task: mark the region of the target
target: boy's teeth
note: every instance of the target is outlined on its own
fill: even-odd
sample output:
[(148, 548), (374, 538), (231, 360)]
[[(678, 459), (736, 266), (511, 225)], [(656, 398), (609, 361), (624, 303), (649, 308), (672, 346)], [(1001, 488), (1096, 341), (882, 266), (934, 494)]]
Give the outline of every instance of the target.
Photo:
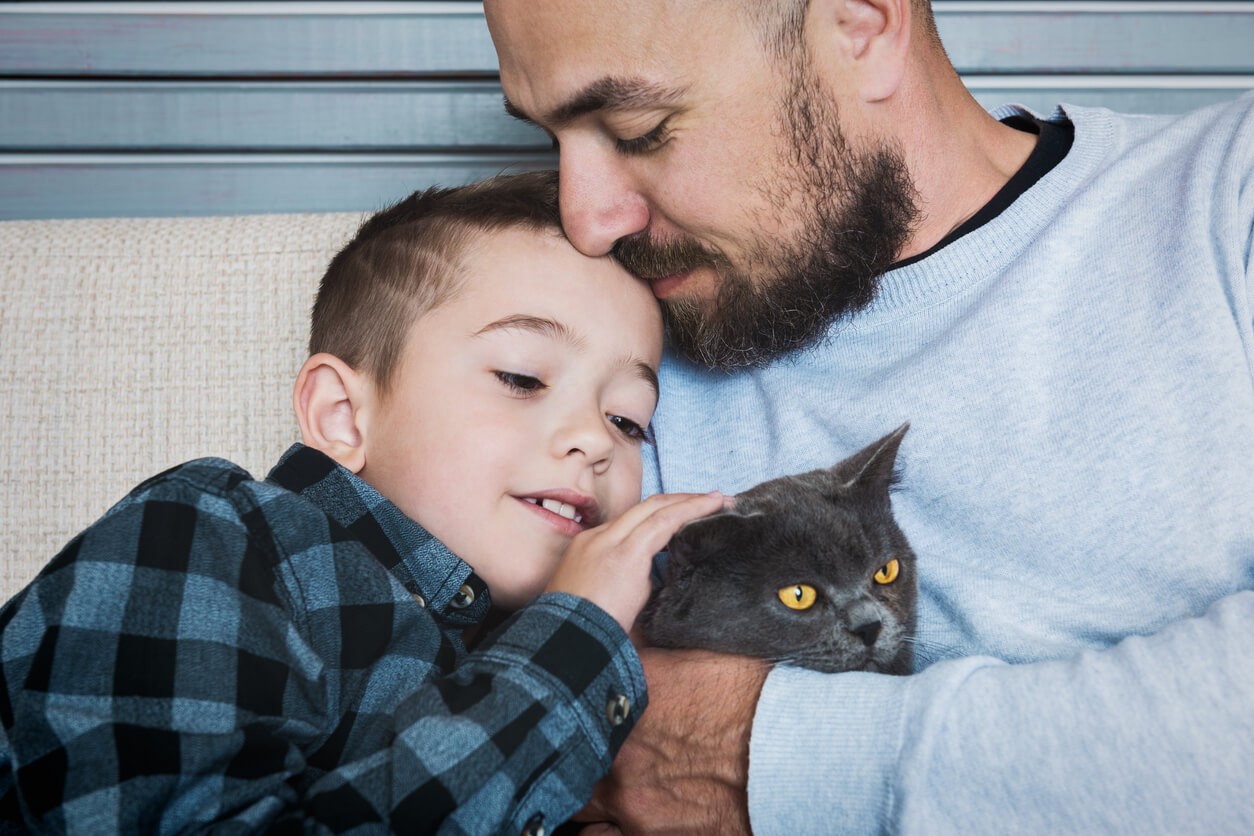
[(578, 521), (578, 516), (574, 506), (551, 499), (543, 499), (539, 504), (545, 509), (566, 518)]

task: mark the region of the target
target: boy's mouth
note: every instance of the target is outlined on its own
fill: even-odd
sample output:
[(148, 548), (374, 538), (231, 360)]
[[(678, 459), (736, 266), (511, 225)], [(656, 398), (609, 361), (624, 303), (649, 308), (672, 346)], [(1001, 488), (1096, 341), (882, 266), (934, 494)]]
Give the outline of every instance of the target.
[(577, 523), (582, 523), (583, 519), (583, 515), (578, 511), (574, 505), (566, 503), (553, 499), (541, 499), (533, 497), (525, 497), (523, 501), (538, 505), (549, 511), (565, 518), (570, 519)]
[(543, 491), (537, 495), (517, 496), (519, 500), (537, 508), (537, 511), (566, 533), (572, 535), (601, 524), (600, 513), (596, 500), (578, 492), (565, 490)]

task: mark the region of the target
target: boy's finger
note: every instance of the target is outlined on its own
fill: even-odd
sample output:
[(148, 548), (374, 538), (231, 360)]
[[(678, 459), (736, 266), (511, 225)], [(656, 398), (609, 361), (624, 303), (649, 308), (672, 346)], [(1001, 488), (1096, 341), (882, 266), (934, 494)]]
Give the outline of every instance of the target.
[(716, 492), (709, 494), (689, 495), (676, 502), (662, 504), (654, 509), (627, 531), (620, 543), (634, 552), (642, 551), (652, 554), (664, 548), (676, 531), (686, 523), (709, 515), (723, 508), (723, 497)]
[[(614, 532), (620, 535), (620, 540), (648, 518), (659, 511), (681, 503), (718, 497), (722, 495), (712, 491), (704, 494), (688, 493), (654, 494), (629, 509), (605, 527), (606, 532)], [(715, 505), (714, 510), (722, 505)]]
[(686, 522), (708, 515), (722, 508), (724, 498), (717, 491), (704, 494), (662, 494), (651, 496), (644, 502), (631, 509), (633, 513), (620, 529), (622, 540), (627, 539), (643, 528), (653, 529), (669, 526), (671, 534)]

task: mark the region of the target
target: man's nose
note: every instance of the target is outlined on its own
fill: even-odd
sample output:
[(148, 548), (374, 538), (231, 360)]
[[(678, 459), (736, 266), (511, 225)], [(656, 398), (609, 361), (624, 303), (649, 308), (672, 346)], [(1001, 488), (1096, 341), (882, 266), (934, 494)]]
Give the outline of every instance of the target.
[(596, 257), (608, 254), (619, 239), (647, 229), (649, 221), (649, 209), (644, 199), (633, 186), (630, 180), (619, 167), (597, 160), (593, 154), (563, 147), (559, 164), (559, 205), (565, 234), (575, 248), (587, 256)]

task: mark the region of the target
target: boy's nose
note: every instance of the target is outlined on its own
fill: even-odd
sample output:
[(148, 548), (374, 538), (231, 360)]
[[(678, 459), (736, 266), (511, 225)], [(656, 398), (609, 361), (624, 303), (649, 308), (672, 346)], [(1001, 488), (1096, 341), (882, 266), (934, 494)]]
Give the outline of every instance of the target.
[(559, 205), (565, 233), (575, 248), (587, 256), (596, 257), (608, 254), (619, 239), (647, 229), (649, 221), (649, 210), (644, 198), (632, 188), (630, 181), (617, 165), (599, 163), (593, 154), (562, 148), (559, 164)]
[(585, 412), (571, 416), (555, 436), (554, 454), (560, 457), (583, 456), (591, 464), (598, 473), (604, 471), (612, 461), (614, 449), (613, 429), (599, 410), (595, 413)]

